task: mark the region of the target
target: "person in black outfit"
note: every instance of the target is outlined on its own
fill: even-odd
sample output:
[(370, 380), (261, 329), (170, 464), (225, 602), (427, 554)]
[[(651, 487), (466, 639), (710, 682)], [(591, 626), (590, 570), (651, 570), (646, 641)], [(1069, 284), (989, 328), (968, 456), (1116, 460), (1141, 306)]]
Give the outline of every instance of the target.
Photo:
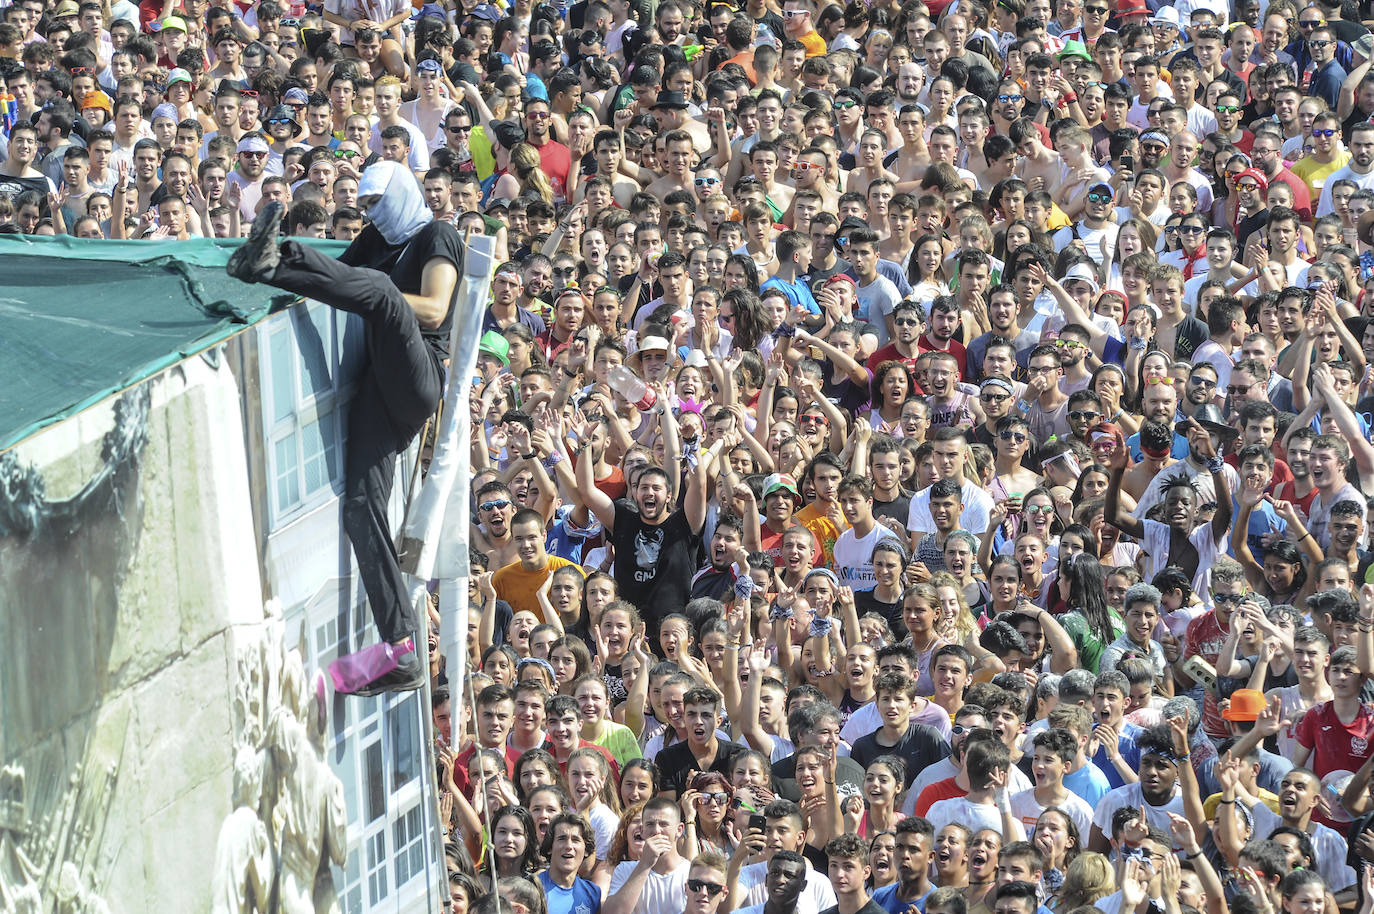
[(283, 207), (276, 202), (264, 206), (254, 222), (248, 239), (230, 259), (227, 272), (243, 281), (267, 284), (361, 316), (366, 326), (367, 361), (350, 408), (343, 518), (379, 633), (388, 645), (396, 667), (353, 691), (363, 695), (412, 690), (423, 684), (424, 670), (414, 647), (419, 624), (397, 557), (387, 515), (396, 455), (405, 449), (435, 411), (443, 394), (443, 372), (464, 248), (454, 226), (433, 220), (416, 180), (403, 166), (381, 161), (365, 170), (358, 189), (360, 207), (366, 210), (371, 222), (336, 261), (310, 247), (290, 240), (277, 243)]

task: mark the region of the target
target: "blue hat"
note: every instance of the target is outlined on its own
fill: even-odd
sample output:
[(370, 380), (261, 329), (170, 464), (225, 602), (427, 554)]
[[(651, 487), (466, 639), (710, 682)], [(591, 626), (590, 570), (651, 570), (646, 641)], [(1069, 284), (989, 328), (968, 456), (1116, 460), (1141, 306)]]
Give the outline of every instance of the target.
[(472, 17), (493, 22), (499, 21), (503, 16), (502, 12), (492, 4), (484, 3), (480, 3), (468, 14)]

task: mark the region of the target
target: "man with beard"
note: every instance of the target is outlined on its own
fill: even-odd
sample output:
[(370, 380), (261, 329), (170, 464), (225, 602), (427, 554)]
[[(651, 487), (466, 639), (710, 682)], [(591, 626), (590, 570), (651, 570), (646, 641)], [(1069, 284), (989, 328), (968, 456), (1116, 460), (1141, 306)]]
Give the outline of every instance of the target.
[[(592, 453), (593, 460), (579, 460), (577, 470), (578, 487), (573, 496), (577, 503), (590, 509), (600, 521), (619, 558), (614, 567), (620, 596), (638, 608), (646, 624), (650, 643), (656, 647), (659, 622), (664, 616), (683, 610), (687, 601), (706, 510), (706, 479), (714, 463), (721, 459), (727, 445), (718, 439), (700, 458), (698, 466), (688, 477), (682, 509), (671, 510), (669, 498), (673, 490), (666, 472), (653, 465), (642, 470), (632, 489), (633, 505), (613, 501), (596, 487), (591, 466), (602, 454)], [(575, 449), (574, 458), (589, 446), (584, 443)], [(661, 411), (667, 407), (660, 401), (654, 408)]]
[(483, 323), (483, 332), (499, 332), (516, 323), (524, 324), (535, 337), (546, 332), (546, 326), (543, 320), (522, 305), (524, 298), (524, 280), (516, 263), (510, 262), (498, 267), (492, 282), (492, 303), (487, 309)]
[(541, 161), (541, 170), (547, 177), (552, 188), (555, 203), (561, 203), (565, 201), (571, 165), (571, 154), (567, 146), (554, 140), (550, 134), (551, 112), (549, 104), (545, 99), (531, 98), (526, 101), (524, 116), (527, 142), (539, 152)]
[(473, 539), (478, 548), (488, 556), (490, 567), (501, 568), (517, 560), (516, 549), (511, 530), (511, 521), (517, 509), (511, 492), (505, 483), (492, 479), (480, 487), (474, 495), (476, 507), (477, 521), (473, 534)]
[(1290, 430), (1284, 441), (1287, 462), (1293, 477), (1292, 481), (1278, 489), (1277, 497), (1292, 504), (1305, 514), (1309, 512), (1313, 501), (1317, 496), (1317, 490), (1310, 473), (1309, 462), (1313, 444), (1318, 434), (1309, 426), (1300, 426)]
[(1012, 79), (1006, 79), (999, 84), (998, 93), (993, 99), (990, 111), (992, 134), (1008, 135), (1012, 123), (1021, 118), (1026, 104), (1025, 94), (1019, 81)]
[(794, 914), (803, 891), (808, 885), (808, 868), (804, 856), (792, 850), (777, 850), (766, 863), (767, 874), (765, 879), (766, 901), (737, 909), (735, 914)]
[(1334, 212), (1331, 189), (1334, 182), (1342, 179), (1353, 181), (1360, 190), (1374, 190), (1374, 124), (1364, 123), (1352, 128), (1349, 142), (1350, 160), (1345, 166), (1330, 174), (1323, 185), (1316, 213), (1318, 218)]
[[(1096, 806), (1088, 849), (1101, 853), (1109, 852), (1113, 815), (1119, 807), (1141, 808), (1150, 827), (1168, 835), (1171, 825), (1170, 814), (1182, 816), (1192, 823), (1195, 831), (1206, 833), (1208, 820), (1204, 812), (1196, 778), (1190, 763), (1186, 718), (1175, 718), (1165, 724), (1144, 731), (1137, 742), (1141, 755), (1138, 782), (1124, 785), (1109, 792)], [(1167, 846), (1160, 854), (1169, 852)]]
[(898, 822), (895, 831), (895, 855), (899, 880), (875, 891), (871, 900), (889, 914), (906, 914), (912, 907), (923, 909), (928, 897), (935, 888), (928, 877), (934, 856), (934, 828), (928, 820), (918, 817), (909, 817)]
[(875, 351), (866, 362), (869, 371), (873, 371), (880, 365), (887, 361), (899, 361), (911, 368), (921, 351), (921, 323), (919, 306), (911, 302), (902, 302), (895, 307), (892, 313), (894, 336), (888, 344)]

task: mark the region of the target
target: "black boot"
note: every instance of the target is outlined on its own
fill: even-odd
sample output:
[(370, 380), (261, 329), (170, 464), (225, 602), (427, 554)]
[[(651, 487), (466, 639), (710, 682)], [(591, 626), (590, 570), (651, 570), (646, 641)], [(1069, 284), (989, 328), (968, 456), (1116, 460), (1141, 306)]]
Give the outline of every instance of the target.
[(284, 207), (280, 202), (268, 202), (253, 221), (248, 237), (229, 259), (226, 271), (232, 276), (246, 283), (269, 282), (273, 276), (280, 261), (279, 242), (278, 238)]

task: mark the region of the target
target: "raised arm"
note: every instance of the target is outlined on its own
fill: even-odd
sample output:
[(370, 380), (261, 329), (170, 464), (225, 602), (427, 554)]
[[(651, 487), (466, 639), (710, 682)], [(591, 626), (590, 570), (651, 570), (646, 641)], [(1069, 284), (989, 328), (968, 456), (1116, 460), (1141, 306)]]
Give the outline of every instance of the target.
[[(1145, 531), (1144, 523), (1123, 510), (1121, 503), (1121, 486), (1128, 459), (1128, 453), (1124, 441), (1118, 436), (1113, 453), (1109, 459), (1110, 476), (1105, 501), (1105, 515), (1107, 522), (1137, 539), (1143, 539)], [(1229, 521), (1229, 498), (1227, 504), (1227, 516)]]
[[(1255, 558), (1248, 544), (1248, 525), (1254, 508), (1262, 498), (1266, 480), (1256, 477), (1248, 477), (1241, 480), (1240, 490), (1236, 493), (1237, 507), (1234, 529), (1240, 534), (1233, 539), (1233, 546), (1237, 559), (1245, 570), (1247, 579), (1252, 587), (1261, 587), (1265, 581), (1263, 568)], [(1218, 675), (1234, 675), (1222, 672), (1219, 665)], [(1236, 629), (1232, 626), (1231, 633), (1235, 633)]]
[[(1051, 613), (1039, 608), (1036, 617), (1041, 627), (1045, 642), (1052, 652), (1051, 661), (1051, 672), (1061, 675), (1078, 666), (1078, 652), (1072, 638)], [(1020, 611), (1027, 611), (1029, 607), (1023, 607)]]
[[(1367, 481), (1374, 477), (1374, 449), (1354, 412), (1334, 389), (1332, 374), (1329, 365), (1322, 363), (1313, 370), (1313, 382), (1315, 389), (1324, 399), (1326, 406), (1325, 415), (1335, 421), (1341, 434), (1348, 442), (1351, 453), (1362, 479)], [(1362, 371), (1354, 376), (1361, 377)]]
[(579, 457), (577, 469), (577, 483), (573, 495), (576, 502), (587, 507), (597, 518), (608, 532), (613, 532), (615, 519), (615, 507), (613, 501), (595, 485), (594, 467), (604, 453), (606, 445), (601, 443), (594, 452), (590, 443), (596, 428), (592, 422), (583, 427), (580, 439), (583, 443), (576, 449), (574, 457)]
[(1197, 840), (1201, 842), (1208, 832), (1208, 823), (1194, 770), (1190, 760), (1190, 750), (1188, 738), (1188, 715), (1184, 715), (1167, 719), (1173, 741), (1175, 755), (1181, 760), (1178, 766), (1185, 814), (1191, 825)]

